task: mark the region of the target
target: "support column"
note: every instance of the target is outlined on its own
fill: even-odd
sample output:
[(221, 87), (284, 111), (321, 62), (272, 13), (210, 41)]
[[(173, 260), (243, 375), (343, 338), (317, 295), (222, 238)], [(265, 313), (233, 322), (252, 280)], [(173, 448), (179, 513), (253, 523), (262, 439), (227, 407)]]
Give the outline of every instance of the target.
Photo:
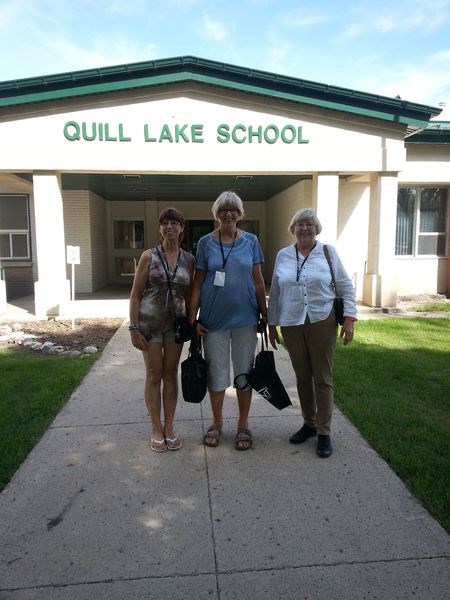
[(0, 315), (7, 311), (6, 310), (7, 299), (6, 292), (6, 282), (1, 278), (3, 274), (0, 274)]
[(42, 318), (60, 315), (60, 307), (70, 300), (70, 282), (66, 276), (66, 255), (61, 180), (60, 174), (46, 172), (33, 174), (33, 187), (36, 233), (36, 258), (38, 270), (38, 279), (35, 283), (35, 315)]
[(159, 233), (159, 227), (154, 227), (158, 222), (158, 218), (159, 214), (158, 209), (158, 203), (153, 200), (145, 200), (145, 238), (147, 243), (147, 247), (149, 248), (157, 246), (160, 242)]
[(312, 199), (313, 205), (312, 207), (315, 211), (322, 225), (321, 239), (331, 244), (335, 244), (337, 239), (337, 223), (338, 211), (339, 189), (339, 176), (335, 173), (317, 173), (313, 175), (312, 190)]
[(387, 173), (379, 174), (373, 173), (370, 180), (370, 204), (369, 217), (368, 256), (366, 272), (364, 276), (363, 293), (363, 303), (368, 306), (379, 307), (395, 307), (397, 303), (397, 295), (396, 280), (394, 272), (396, 221), (398, 182), (398, 173)]

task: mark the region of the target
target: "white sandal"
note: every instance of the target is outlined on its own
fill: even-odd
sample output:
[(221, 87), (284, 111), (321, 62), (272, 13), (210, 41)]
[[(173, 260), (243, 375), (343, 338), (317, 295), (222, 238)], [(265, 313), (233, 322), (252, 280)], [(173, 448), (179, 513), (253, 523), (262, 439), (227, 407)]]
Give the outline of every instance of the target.
[(163, 452), (167, 451), (168, 447), (167, 448), (166, 440), (163, 438), (162, 440), (158, 440), (151, 438), (150, 447), (152, 451), (157, 452)]
[(179, 438), (175, 436), (173, 439), (165, 437), (166, 446), (168, 450), (173, 451), (180, 449), (182, 446), (182, 444)]

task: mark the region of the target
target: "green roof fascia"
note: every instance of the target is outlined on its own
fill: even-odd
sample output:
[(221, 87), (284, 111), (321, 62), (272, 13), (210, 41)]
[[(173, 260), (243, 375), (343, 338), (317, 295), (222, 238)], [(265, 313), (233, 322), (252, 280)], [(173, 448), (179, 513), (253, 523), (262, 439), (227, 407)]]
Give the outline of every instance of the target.
[(434, 121), (429, 123), (426, 128), (406, 138), (404, 143), (411, 144), (450, 144), (450, 121)]
[(219, 78), (193, 73), (172, 73), (163, 75), (156, 75), (148, 77), (121, 81), (105, 82), (74, 88), (73, 87), (55, 91), (44, 91), (7, 98), (0, 98), (0, 106), (10, 106), (41, 102), (109, 92), (183, 82), (188, 80), (219, 87), (287, 100), (303, 104), (308, 104), (326, 108), (404, 124), (411, 124), (422, 127), (428, 125), (428, 120), (413, 119), (396, 115), (378, 110), (373, 110), (361, 108), (342, 103), (318, 99), (296, 94), (273, 90), (259, 86), (240, 83), (230, 82)]
[[(422, 127), (429, 124), (429, 120), (414, 119), (403, 117), (398, 117), (392, 113), (352, 106), (352, 105), (321, 99), (313, 98), (308, 96), (280, 91), (275, 92), (269, 88), (265, 88), (241, 83), (237, 84), (218, 79), (213, 78), (212, 85), (225, 87), (255, 94), (264, 95), (303, 104), (307, 104), (325, 108), (356, 114), (367, 117), (371, 117), (404, 124), (410, 124), (417, 125)], [(208, 79), (203, 77), (198, 80), (204, 83), (211, 83)]]
[(450, 121), (446, 121), (434, 120), (435, 121), (430, 121), (427, 127), (427, 131), (436, 130), (444, 131), (446, 130), (450, 130)]
[(376, 118), (393, 122), (410, 124), (420, 127), (428, 125), (430, 117), (440, 115), (440, 109), (393, 98), (386, 97), (272, 73), (190, 56), (179, 57), (140, 62), (10, 81), (0, 82), (0, 106), (9, 106), (96, 94), (158, 85), (190, 80), (239, 91), (273, 97)]

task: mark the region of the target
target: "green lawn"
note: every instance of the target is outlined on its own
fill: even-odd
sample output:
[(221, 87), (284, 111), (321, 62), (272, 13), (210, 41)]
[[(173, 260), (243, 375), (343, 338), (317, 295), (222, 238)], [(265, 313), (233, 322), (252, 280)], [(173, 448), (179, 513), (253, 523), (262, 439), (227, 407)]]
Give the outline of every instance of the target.
[(92, 355), (77, 359), (57, 356), (43, 356), (10, 349), (0, 350), (1, 375), (0, 380), (0, 491), (6, 485), (16, 470), (46, 430), (64, 404), (95, 362), (96, 356)]
[(335, 361), (335, 395), (337, 404), (366, 439), (389, 464), (434, 517), (450, 532), (450, 318), (390, 318), (377, 320), (360, 321), (355, 325), (356, 334), (354, 342), (345, 348), (339, 343)]
[(417, 312), (450, 312), (450, 300), (441, 301), (426, 303), (421, 304), (410, 307), (410, 310)]

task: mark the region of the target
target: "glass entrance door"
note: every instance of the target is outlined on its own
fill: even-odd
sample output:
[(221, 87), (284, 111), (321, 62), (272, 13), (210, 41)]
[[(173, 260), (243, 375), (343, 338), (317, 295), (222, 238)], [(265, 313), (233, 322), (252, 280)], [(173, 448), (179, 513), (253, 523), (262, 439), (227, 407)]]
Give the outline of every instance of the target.
[[(186, 233), (183, 242), (183, 248), (191, 252), (195, 257), (197, 248), (198, 241), (202, 236), (207, 234), (214, 230), (215, 226), (214, 220), (188, 220), (186, 224)], [(255, 234), (258, 238), (259, 234), (259, 222), (255, 220), (243, 220), (238, 222), (238, 227), (244, 230)]]
[(117, 219), (113, 221), (113, 273), (114, 283), (123, 282), (132, 282), (139, 258), (144, 248), (144, 221), (128, 219), (122, 220)]
[(195, 256), (197, 248), (198, 241), (202, 236), (207, 234), (214, 230), (214, 220), (188, 220), (187, 222), (185, 239), (183, 245), (185, 245), (187, 250)]

